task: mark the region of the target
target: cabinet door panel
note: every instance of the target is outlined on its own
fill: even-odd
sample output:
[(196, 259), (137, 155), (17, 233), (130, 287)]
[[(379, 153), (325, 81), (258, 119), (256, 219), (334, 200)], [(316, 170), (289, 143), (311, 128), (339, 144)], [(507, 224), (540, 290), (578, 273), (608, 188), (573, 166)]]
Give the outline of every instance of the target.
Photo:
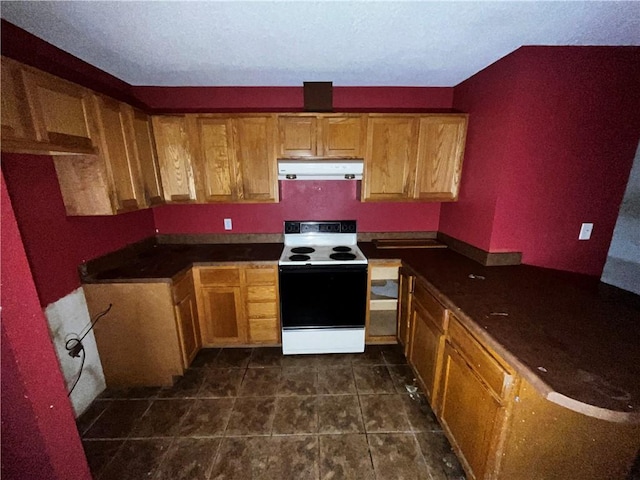
[(139, 171), (132, 140), (132, 132), (126, 130), (126, 123), (125, 114), (119, 102), (106, 98), (96, 97), (99, 124), (100, 137), (102, 141), (102, 153), (109, 165), (115, 189), (117, 199), (118, 211), (125, 211), (140, 208), (144, 203)]
[(438, 364), (440, 351), (443, 337), (442, 332), (438, 329), (433, 320), (422, 306), (414, 299), (412, 310), (412, 324), (413, 332), (411, 338), (412, 345), (410, 351), (409, 361), (418, 374), (426, 394), (432, 404), (435, 402), (434, 394), (440, 365)]
[(280, 116), (278, 119), (279, 143), (279, 154), (280, 158), (314, 157), (318, 155), (317, 142), (317, 137), (318, 125), (316, 117), (304, 116)]
[(418, 129), (418, 119), (411, 117), (375, 117), (369, 119), (367, 133), (367, 145), (365, 158), (363, 190), (363, 200), (406, 200), (411, 198), (413, 188), (414, 172), (417, 159)]
[(453, 439), (453, 443), (459, 450), (475, 478), (484, 478), (494, 438), (496, 434), (502, 408), (500, 404), (479, 379), (470, 367), (448, 342), (445, 347), (442, 385), (438, 411), (443, 425)]
[(238, 196), (241, 201), (254, 202), (277, 202), (278, 196), (277, 170), (275, 144), (275, 117), (238, 117), (233, 120), (234, 130), (234, 143), (235, 147), (238, 191)]
[(463, 116), (434, 116), (421, 119), (420, 130), (420, 153), (417, 172), (416, 191), (416, 198), (436, 200), (453, 200), (457, 199), (459, 188), (466, 135), (467, 118)]
[(150, 117), (141, 111), (131, 109), (133, 132), (143, 186), (144, 188), (144, 194), (147, 204), (152, 205), (160, 204), (164, 202), (160, 173), (153, 136), (150, 123)]
[(240, 287), (213, 287), (203, 286), (201, 290), (203, 311), (201, 317), (201, 331), (204, 344), (230, 344), (246, 342), (246, 334), (245, 319)]
[(321, 119), (322, 156), (327, 157), (354, 158), (362, 158), (364, 151), (366, 120), (364, 116), (343, 116), (339, 117), (325, 117)]
[(229, 202), (237, 197), (235, 186), (236, 173), (234, 167), (234, 162), (232, 138), (232, 125), (230, 119), (218, 118), (197, 118), (197, 125), (199, 144), (199, 155), (198, 160), (204, 199), (208, 202), (222, 201)]
[(182, 116), (153, 116), (152, 120), (165, 198), (167, 202), (192, 202), (196, 200), (196, 193), (193, 166), (193, 161), (186, 117)]
[(275, 344), (279, 343), (280, 337), (280, 328), (278, 318), (267, 318), (265, 319), (249, 319), (249, 339), (252, 344)]
[(35, 132), (29, 111), (19, 66), (2, 57), (2, 65), (0, 70), (2, 93), (0, 96), (1, 106), (1, 111), (2, 138), (3, 142), (9, 139), (26, 139), (35, 140)]
[(95, 126), (94, 122), (95, 112), (91, 103), (91, 92), (81, 87), (49, 75), (31, 70), (23, 70), (23, 77), (31, 113), (35, 125), (37, 140), (72, 149), (86, 150), (89, 154), (94, 151), (96, 146), (93, 139)]
[(197, 312), (195, 304), (195, 299), (193, 293), (183, 298), (176, 306), (176, 316), (178, 324), (178, 329), (182, 347), (183, 365), (185, 369), (188, 368), (200, 347), (197, 322)]

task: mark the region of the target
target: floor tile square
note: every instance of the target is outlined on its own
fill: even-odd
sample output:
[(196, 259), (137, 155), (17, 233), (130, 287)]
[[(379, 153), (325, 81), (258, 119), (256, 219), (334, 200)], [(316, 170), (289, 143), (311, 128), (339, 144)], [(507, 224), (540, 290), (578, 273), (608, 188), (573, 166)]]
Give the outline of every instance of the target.
[(283, 356), (281, 347), (263, 347), (261, 348), (255, 348), (252, 353), (248, 366), (250, 368), (273, 367), (280, 367)]
[(207, 368), (213, 366), (217, 357), (221, 350), (220, 348), (202, 348), (198, 353), (192, 362), (190, 368)]
[(465, 480), (465, 476), (464, 471), (445, 436), (442, 432), (423, 432), (415, 434), (418, 443), (425, 460), (427, 468), (433, 480)]
[(275, 406), (275, 397), (240, 397), (236, 399), (226, 431), (224, 435), (267, 435), (271, 433), (274, 418)]
[(245, 373), (245, 369), (239, 368), (209, 368), (204, 378), (197, 395), (199, 397), (215, 398), (222, 397), (232, 397), (237, 396), (243, 377)]
[(412, 431), (416, 432), (431, 431), (441, 431), (441, 427), (436, 418), (430, 406), (426, 397), (422, 394), (417, 393), (412, 395), (406, 394), (401, 395), (405, 412), (409, 421)]
[(206, 479), (214, 461), (221, 441), (219, 438), (177, 438), (174, 441), (159, 468), (157, 475), (153, 480), (187, 480)]
[(280, 396), (301, 395), (313, 395), (317, 393), (317, 377), (318, 375), (316, 370), (302, 367), (286, 367), (282, 369), (280, 384), (276, 394)]
[(387, 345), (382, 348), (382, 355), (386, 364), (389, 365), (403, 365), (408, 363), (404, 354), (404, 347), (398, 344), (396, 345)]
[(275, 435), (290, 434), (312, 434), (317, 432), (318, 427), (317, 396), (295, 396), (293, 397), (277, 397), (276, 402), (272, 433)]
[(137, 480), (145, 478), (153, 478), (169, 448), (172, 439), (131, 439), (126, 440), (113, 459), (105, 468), (100, 476), (100, 480)]
[(182, 377), (180, 377), (172, 387), (166, 387), (161, 390), (158, 395), (159, 398), (191, 398), (196, 397), (206, 374), (206, 370), (202, 369), (188, 369)]
[(81, 416), (76, 419), (76, 425), (81, 436), (90, 428), (97, 419), (106, 409), (110, 402), (97, 400), (92, 403), (82, 414)]
[(124, 444), (124, 440), (101, 440), (87, 440), (83, 441), (83, 445), (85, 453), (93, 478), (97, 479), (110, 461), (114, 458), (119, 448)]
[(301, 367), (317, 369), (318, 358), (321, 355), (309, 354), (302, 354), (300, 355), (283, 355), (281, 362), (281, 367)]
[(149, 400), (113, 400), (108, 401), (109, 405), (96, 421), (92, 425), (85, 434), (85, 438), (127, 438), (135, 423), (140, 419), (151, 403)]
[(352, 365), (384, 365), (385, 363), (382, 353), (384, 347), (379, 345), (367, 345), (364, 352), (360, 354), (355, 355), (352, 359)]
[(352, 367), (350, 366), (331, 366), (331, 367), (320, 369), (318, 372), (318, 394), (354, 394), (357, 392)]
[(431, 480), (423, 457), (413, 434), (367, 434), (371, 455), (377, 480)]
[(396, 393), (396, 390), (387, 368), (384, 364), (379, 366), (354, 366), (353, 371), (357, 390), (359, 394), (382, 393)]
[(364, 428), (359, 401), (357, 396), (353, 395), (331, 395), (327, 396), (318, 396), (318, 433), (359, 433), (364, 432)]
[(249, 363), (252, 352), (252, 348), (223, 348), (211, 363), (210, 366), (221, 367), (232, 367), (241, 368), (246, 367)]
[(320, 457), (319, 461), (320, 469), (320, 480), (326, 480), (344, 479), (357, 480), (374, 480), (375, 478), (367, 440), (365, 434), (344, 434), (342, 435), (325, 435), (319, 436), (320, 448)]
[(154, 401), (143, 415), (136, 423), (130, 433), (130, 437), (170, 437), (176, 435), (181, 421), (186, 415), (193, 405), (192, 401), (184, 399), (160, 399)]
[(239, 392), (239, 396), (275, 396), (280, 388), (281, 372), (281, 368), (254, 368), (246, 370)]
[(153, 399), (157, 397), (162, 387), (131, 387), (129, 388), (122, 388), (118, 389), (108, 388), (104, 390), (100, 396), (101, 399)]
[(411, 429), (408, 420), (404, 411), (403, 396), (396, 394), (374, 394), (372, 395), (360, 395), (360, 400), (362, 411), (362, 415), (367, 433), (378, 432), (407, 432)]
[(222, 398), (220, 399), (202, 399), (192, 400), (193, 405), (187, 414), (183, 419), (178, 429), (177, 436), (222, 436), (229, 421), (234, 402), (233, 398)]
[(406, 386), (416, 386), (417, 384), (413, 370), (407, 365), (388, 365), (387, 368), (397, 393), (408, 393)]

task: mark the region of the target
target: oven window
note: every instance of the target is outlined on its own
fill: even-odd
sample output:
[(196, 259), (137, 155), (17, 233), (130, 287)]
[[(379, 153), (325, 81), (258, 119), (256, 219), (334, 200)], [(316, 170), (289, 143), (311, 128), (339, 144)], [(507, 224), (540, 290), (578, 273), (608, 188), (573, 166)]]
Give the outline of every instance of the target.
[(367, 284), (367, 265), (350, 265), (346, 266), (281, 266), (279, 270), (281, 319), (283, 329), (328, 328), (363, 328), (365, 324)]

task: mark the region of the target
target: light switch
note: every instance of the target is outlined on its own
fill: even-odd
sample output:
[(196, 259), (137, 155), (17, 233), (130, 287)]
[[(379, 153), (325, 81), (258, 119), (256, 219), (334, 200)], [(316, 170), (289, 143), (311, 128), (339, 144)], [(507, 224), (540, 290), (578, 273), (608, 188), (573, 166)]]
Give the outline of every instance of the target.
[(591, 237), (592, 232), (593, 228), (593, 223), (582, 223), (579, 235), (579, 240), (589, 240)]
[(224, 221), (224, 229), (227, 230), (232, 230), (232, 219), (228, 218), (225, 218)]

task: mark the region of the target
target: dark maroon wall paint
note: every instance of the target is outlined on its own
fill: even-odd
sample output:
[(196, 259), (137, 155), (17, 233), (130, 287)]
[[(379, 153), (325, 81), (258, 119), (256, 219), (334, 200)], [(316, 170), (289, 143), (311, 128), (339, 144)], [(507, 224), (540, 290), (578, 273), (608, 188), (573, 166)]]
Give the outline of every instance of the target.
[(103, 217), (67, 217), (54, 167), (52, 158), (47, 156), (11, 154), (2, 154), (2, 168), (30, 264), (42, 307), (57, 300), (80, 286), (77, 268), (80, 263), (104, 254), (154, 234), (153, 213), (150, 209), (115, 216)]
[(56, 355), (49, 334), (48, 326), (39, 302), (3, 176), (1, 180), (1, 254), (2, 260), (0, 301), (2, 308), (2, 478), (37, 479), (67, 479), (90, 480), (91, 478)]

